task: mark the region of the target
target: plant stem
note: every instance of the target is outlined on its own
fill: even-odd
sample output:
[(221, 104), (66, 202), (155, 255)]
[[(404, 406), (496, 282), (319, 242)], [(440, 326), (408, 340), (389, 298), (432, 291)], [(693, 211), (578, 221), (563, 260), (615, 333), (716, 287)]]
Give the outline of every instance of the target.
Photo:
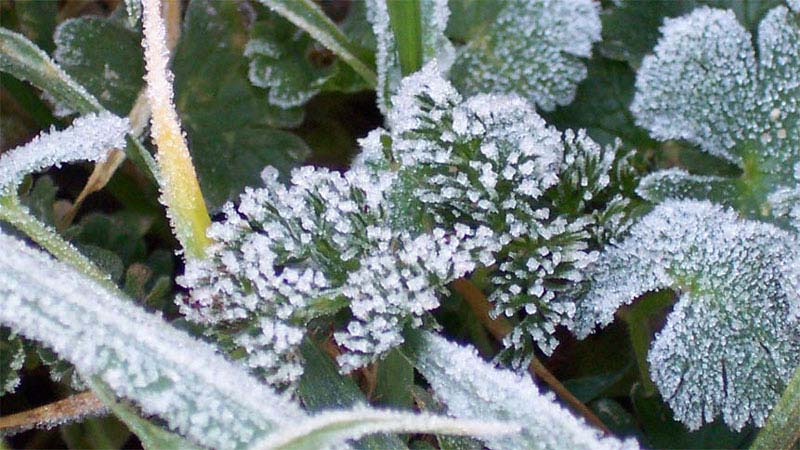
[(402, 75), (407, 76), (419, 70), (423, 63), (421, 16), (421, 9), (419, 0), (386, 0), (392, 29), (395, 37)]
[(146, 90), (152, 118), (152, 137), (158, 149), (157, 158), (160, 168), (162, 196), (161, 201), (167, 206), (167, 213), (176, 236), (183, 248), (187, 258), (205, 258), (205, 249), (210, 242), (205, 230), (211, 223), (184, 135), (182, 131), (173, 101), (172, 75), (168, 67), (168, 54), (164, 22), (161, 16), (161, 0), (143, 0), (143, 8), (144, 51), (146, 63)]
[(102, 415), (107, 411), (106, 407), (90, 390), (58, 401), (22, 412), (0, 417), (0, 434), (12, 434), (36, 428), (50, 428), (54, 423), (61, 424), (82, 419), (86, 417)]
[(118, 292), (117, 287), (106, 273), (99, 268), (90, 260), (82, 254), (71, 244), (60, 236), (55, 230), (36, 219), (15, 196), (0, 197), (0, 220), (6, 221), (23, 232), (35, 242), (57, 258), (70, 264), (81, 272), (97, 281), (105, 287)]
[(761, 429), (752, 445), (750, 450), (786, 450), (793, 449), (800, 439), (800, 367), (797, 367), (781, 398), (773, 409), (764, 428)]
[[(511, 324), (501, 317), (493, 320), (489, 314), (491, 308), (487, 299), (480, 289), (467, 279), (462, 278), (452, 282), (452, 288), (463, 297), (473, 310), (475, 314), (487, 330), (498, 340), (502, 340), (512, 329)], [(565, 402), (584, 417), (591, 424), (606, 433), (611, 433), (604, 423), (584, 404), (573, 395), (534, 355), (529, 366), (529, 371), (544, 382)]]

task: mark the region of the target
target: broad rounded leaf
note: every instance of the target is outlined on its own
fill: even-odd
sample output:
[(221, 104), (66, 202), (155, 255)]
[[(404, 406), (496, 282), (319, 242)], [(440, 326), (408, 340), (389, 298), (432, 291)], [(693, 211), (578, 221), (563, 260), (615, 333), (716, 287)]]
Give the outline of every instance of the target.
[(800, 244), (794, 236), (771, 225), (740, 219), (734, 211), (705, 202), (669, 200), (663, 203), (634, 226), (624, 241), (607, 249), (590, 272), (590, 288), (579, 305), (573, 330), (582, 337), (590, 333), (596, 324), (608, 325), (619, 307), (650, 291), (672, 289), (682, 293), (663, 330), (657, 336), (650, 352), (651, 376), (678, 419), (694, 430), (721, 415), (729, 426), (738, 430), (750, 421), (761, 426), (800, 359), (799, 295), (795, 284), (800, 268), (793, 261)]
[(591, 0), (509, 0), (497, 5), (502, 8), (494, 22), (459, 51), (451, 71), (451, 77), (458, 88), (465, 96), (480, 93), (516, 93), (545, 110), (552, 110), (555, 106), (569, 104), (574, 97), (577, 84), (588, 75), (585, 63), (580, 59), (590, 57), (592, 44), (600, 40), (600, 30), (599, 5)]

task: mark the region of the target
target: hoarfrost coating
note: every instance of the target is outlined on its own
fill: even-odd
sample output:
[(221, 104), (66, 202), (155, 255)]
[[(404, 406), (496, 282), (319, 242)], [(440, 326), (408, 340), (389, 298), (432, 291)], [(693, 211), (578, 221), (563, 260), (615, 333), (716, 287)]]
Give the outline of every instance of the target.
[(800, 270), (794, 259), (800, 244), (794, 235), (768, 224), (741, 219), (731, 210), (706, 202), (669, 200), (661, 204), (634, 226), (625, 240), (606, 249), (589, 274), (590, 289), (580, 303), (573, 330), (581, 337), (588, 335), (597, 324), (606, 325), (612, 321), (614, 312), (622, 305), (630, 303), (643, 294), (661, 289), (674, 289), (680, 297), (664, 328), (657, 336), (648, 357), (653, 380), (679, 420), (694, 430), (721, 415), (728, 425), (738, 430), (750, 421), (761, 427), (780, 395), (786, 382), (800, 362), (800, 331), (797, 314), (800, 297), (794, 283)]

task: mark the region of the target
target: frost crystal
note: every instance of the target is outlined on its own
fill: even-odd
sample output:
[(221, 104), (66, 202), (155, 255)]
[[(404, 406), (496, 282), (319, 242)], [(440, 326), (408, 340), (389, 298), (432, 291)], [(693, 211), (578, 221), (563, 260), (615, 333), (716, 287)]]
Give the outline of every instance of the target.
[(146, 414), (155, 414), (165, 419), (170, 426), (197, 442), (219, 449), (242, 448), (280, 427), (305, 417), (299, 407), (271, 391), (217, 353), (215, 349), (174, 328), (160, 318), (143, 310), (68, 267), (10, 237), (0, 234), (0, 325), (45, 344), (74, 366), (84, 379), (99, 378), (119, 395), (135, 401)]
[(800, 244), (794, 236), (771, 225), (740, 219), (735, 212), (707, 202), (687, 201), (666, 201), (631, 228), (629, 238), (603, 252), (599, 263), (590, 270), (590, 288), (578, 309), (574, 329), (581, 338), (589, 334), (596, 324), (607, 325), (618, 307), (631, 302), (644, 293), (667, 288), (680, 292), (680, 298), (663, 329), (656, 338), (648, 358), (651, 365), (651, 376), (678, 419), (694, 430), (721, 414), (728, 425), (738, 430), (751, 420), (760, 427), (781, 393), (783, 386), (800, 362), (800, 336), (797, 313), (800, 302), (796, 285), (798, 274), (795, 257)]
[(740, 180), (707, 179), (675, 173), (652, 175), (642, 189), (643, 194), (655, 200), (670, 196), (682, 198), (704, 198), (731, 205), (752, 216), (763, 217), (769, 214), (768, 195), (774, 191), (798, 186), (792, 175), (793, 168), (800, 160), (800, 23), (798, 17), (782, 6), (769, 11), (758, 27), (758, 53), (754, 49), (750, 34), (738, 23), (733, 12), (701, 7), (684, 17), (666, 20), (661, 30), (663, 34), (652, 55), (645, 58), (636, 80), (637, 92), (631, 107), (639, 123), (660, 139), (686, 139), (710, 153), (739, 165), (743, 171)]
[(120, 118), (108, 112), (97, 114), (90, 114), (78, 118), (65, 130), (57, 131), (52, 128), (50, 132), (41, 134), (28, 143), (4, 153), (0, 159), (0, 195), (7, 195), (13, 192), (26, 175), (53, 166), (58, 166), (62, 163), (82, 160), (97, 161), (104, 159), (108, 151), (113, 148), (122, 148), (125, 144), (124, 137), (129, 128), (129, 123), (127, 119)]
[(589, 450), (616, 449), (632, 450), (639, 448), (633, 439), (623, 442), (613, 438), (603, 438), (600, 432), (588, 426), (565, 409), (557, 404), (553, 395), (541, 393), (528, 375), (521, 376), (511, 371), (497, 369), (480, 358), (474, 348), (460, 346), (449, 342), (443, 338), (429, 332), (418, 332), (410, 341), (408, 346), (413, 354), (416, 367), (429, 382), (437, 397), (446, 404), (450, 415), (461, 418), (501, 420), (519, 424), (522, 428), (521, 433), (484, 439), (488, 447), (494, 449), (585, 449)]
[[(389, 195), (395, 210), (405, 211), (405, 217), (396, 220), (409, 230), (429, 222), (447, 229), (457, 224), (492, 229), (502, 255), (491, 278), (492, 288), (489, 298), (495, 305), (494, 315), (511, 315), (521, 311), (526, 316), (520, 327), (507, 337), (505, 345), (521, 349), (527, 346), (527, 337), (533, 337), (543, 351), (550, 353), (557, 344), (553, 334), (557, 325), (568, 324), (574, 310), (571, 300), (563, 301), (556, 295), (571, 283), (582, 281), (581, 271), (595, 259), (597, 253), (589, 249), (591, 237), (603, 234), (590, 211), (589, 202), (609, 186), (617, 148), (603, 148), (587, 137), (583, 131), (561, 133), (545, 124), (528, 102), (516, 96), (480, 95), (464, 100), (439, 73), (435, 63), (429, 63), (418, 73), (403, 80), (399, 94), (394, 97), (390, 132), (374, 132), (361, 142), (364, 150), (355, 165), (378, 170), (397, 169), (398, 179)], [(622, 220), (611, 211), (606, 219), (609, 226)]]
[(478, 93), (516, 93), (546, 110), (570, 103), (575, 95), (577, 84), (587, 76), (587, 70), (581, 58), (589, 58), (592, 44), (600, 40), (601, 28), (599, 13), (599, 4), (590, 0), (510, 0), (503, 3), (496, 19), (487, 30), (459, 51), (451, 72), (454, 82), (461, 92), (468, 96)]

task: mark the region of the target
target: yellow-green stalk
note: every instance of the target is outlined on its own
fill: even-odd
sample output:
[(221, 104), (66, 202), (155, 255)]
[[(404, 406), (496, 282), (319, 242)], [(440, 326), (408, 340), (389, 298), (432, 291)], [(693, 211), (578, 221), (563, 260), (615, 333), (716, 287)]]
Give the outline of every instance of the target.
[(205, 256), (205, 249), (209, 242), (206, 233), (210, 220), (191, 159), (186, 140), (181, 129), (177, 113), (173, 101), (172, 74), (168, 68), (169, 54), (166, 43), (166, 32), (161, 13), (161, 0), (143, 0), (143, 22), (144, 38), (143, 43), (146, 66), (146, 92), (151, 111), (152, 137), (157, 149), (157, 159), (160, 169), (161, 200), (167, 208), (167, 213), (176, 236), (184, 249), (186, 258), (201, 258)]

